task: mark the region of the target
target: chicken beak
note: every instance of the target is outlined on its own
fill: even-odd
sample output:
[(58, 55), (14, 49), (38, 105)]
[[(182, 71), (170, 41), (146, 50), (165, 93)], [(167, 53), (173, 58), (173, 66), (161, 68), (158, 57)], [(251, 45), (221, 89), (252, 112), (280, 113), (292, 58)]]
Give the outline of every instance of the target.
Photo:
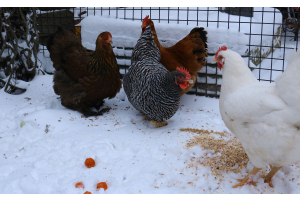
[(213, 61), (213, 62), (217, 62), (217, 65), (220, 70), (222, 70), (224, 63), (223, 64), (223, 65), (220, 64), (214, 56)]
[(191, 84), (193, 83), (193, 80), (191, 79), (185, 79), (187, 80), (183, 80)]
[(142, 23), (141, 28), (144, 28), (146, 26), (143, 24)]

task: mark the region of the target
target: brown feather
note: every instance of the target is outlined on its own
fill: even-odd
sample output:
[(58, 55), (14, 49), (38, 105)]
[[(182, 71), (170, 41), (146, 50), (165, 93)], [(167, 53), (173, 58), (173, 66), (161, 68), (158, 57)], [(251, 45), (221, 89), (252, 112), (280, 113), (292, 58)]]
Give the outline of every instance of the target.
[(171, 47), (164, 47), (160, 44), (154, 25), (153, 21), (150, 19), (146, 19), (145, 24), (150, 26), (154, 36), (154, 40), (157, 46), (160, 50), (161, 58), (160, 62), (170, 71), (175, 71), (177, 67), (182, 66), (188, 70), (191, 76), (193, 83), (189, 85), (186, 89), (182, 90), (181, 96), (182, 95), (188, 92), (194, 85), (196, 81), (197, 77), (197, 72), (203, 68), (206, 64), (205, 57), (207, 57), (207, 38), (206, 36), (207, 32), (202, 28), (195, 28), (184, 38)]
[(102, 106), (105, 98), (111, 98), (115, 97), (122, 87), (120, 78), (121, 76), (113, 50), (107, 38), (112, 36), (109, 32), (104, 32), (99, 35), (96, 41), (96, 51), (89, 50), (83, 47), (79, 39), (71, 32), (59, 27), (56, 33), (50, 37), (47, 47), (50, 53), (50, 57), (53, 63), (53, 67), (56, 69), (53, 80), (55, 93), (61, 96), (61, 102), (65, 107), (82, 112), (86, 116), (103, 114), (99, 112), (92, 111), (90, 107), (98, 107)]

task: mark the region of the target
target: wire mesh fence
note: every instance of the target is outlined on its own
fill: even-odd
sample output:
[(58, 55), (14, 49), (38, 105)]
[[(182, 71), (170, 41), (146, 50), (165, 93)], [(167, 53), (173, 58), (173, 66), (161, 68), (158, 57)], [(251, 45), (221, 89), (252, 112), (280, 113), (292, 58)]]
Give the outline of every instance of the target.
[[(298, 35), (300, 10), (297, 8), (232, 8), (208, 7), (204, 8), (200, 7), (114, 7), (79, 7), (77, 8), (53, 8), (50, 10), (43, 8), (38, 9), (38, 19), (40, 35), (40, 44), (45, 45), (49, 34), (54, 33), (59, 25), (73, 31), (75, 26), (79, 26), (91, 16), (96, 16), (100, 18), (142, 22), (146, 14), (150, 17), (156, 26), (160, 24), (170, 27), (170, 32), (169, 36), (157, 35), (162, 44), (170, 45), (175, 40), (180, 41), (177, 37), (172, 38), (172, 32), (175, 35), (183, 29), (188, 29), (192, 30), (195, 27), (204, 27), (208, 33), (208, 53), (207, 64), (198, 73), (197, 82), (189, 93), (202, 96), (219, 97), (222, 80), (222, 72), (219, 71), (216, 64), (212, 62), (212, 58), (220, 46), (227, 44), (228, 48), (240, 53), (259, 81), (272, 81), (283, 72), (286, 65), (285, 61), (289, 52), (298, 49)], [(125, 74), (130, 65), (131, 53), (134, 46), (117, 42), (113, 48), (117, 58), (121, 73)], [(47, 51), (46, 46), (41, 46), (40, 51)], [(111, 24), (111, 27), (119, 25), (117, 24)], [(83, 43), (88, 38), (82, 38)], [(159, 32), (159, 26), (155, 29)], [(179, 28), (174, 31), (177, 26)]]

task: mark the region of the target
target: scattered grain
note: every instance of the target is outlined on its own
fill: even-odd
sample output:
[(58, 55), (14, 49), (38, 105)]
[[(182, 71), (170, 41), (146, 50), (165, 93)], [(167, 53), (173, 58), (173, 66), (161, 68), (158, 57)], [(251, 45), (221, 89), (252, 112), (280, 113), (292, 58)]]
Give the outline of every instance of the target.
[[(190, 159), (192, 163), (188, 163), (188, 167), (196, 167), (197, 164), (199, 164), (210, 167), (214, 176), (221, 178), (223, 177), (222, 174), (224, 171), (229, 172), (240, 173), (242, 169), (246, 167), (249, 159), (240, 142), (236, 137), (232, 138), (232, 136), (227, 133), (210, 131), (202, 129), (196, 129), (186, 128), (184, 129), (179, 129), (182, 131), (187, 131), (197, 133), (186, 145), (187, 149), (193, 147), (197, 145), (201, 145), (203, 149), (207, 150), (205, 156), (197, 158), (194, 157)], [(220, 139), (216, 139), (214, 135), (218, 135), (222, 136)], [(226, 138), (229, 140), (224, 140), (223, 137)]]

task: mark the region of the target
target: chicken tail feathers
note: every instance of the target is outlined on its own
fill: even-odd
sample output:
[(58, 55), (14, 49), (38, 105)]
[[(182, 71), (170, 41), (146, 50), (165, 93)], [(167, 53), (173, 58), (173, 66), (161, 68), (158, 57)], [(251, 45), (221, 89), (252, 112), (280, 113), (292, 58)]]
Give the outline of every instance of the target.
[(57, 32), (54, 33), (50, 35), (47, 41), (47, 45), (46, 46), (48, 51), (50, 52), (51, 48), (51, 47), (53, 44), (53, 40), (56, 36), (58, 32), (62, 32), (65, 30), (60, 26), (58, 26)]
[(49, 36), (47, 43), (47, 48), (50, 54), (50, 57), (53, 63), (53, 67), (57, 70), (63, 68), (66, 63), (65, 54), (69, 54), (78, 51), (78, 49), (83, 48), (80, 41), (76, 36), (75, 34), (70, 31), (66, 30), (61, 26), (58, 26), (57, 31)]
[(298, 53), (292, 53), (289, 60), (289, 63), (284, 72), (279, 76), (275, 79), (276, 87), (278, 90), (279, 94), (284, 101), (290, 106), (293, 106), (293, 109), (300, 111), (300, 103), (299, 105), (300, 97), (300, 78), (299, 80), (300, 74), (300, 51), (296, 52)]
[(47, 45), (46, 46), (48, 51), (50, 52), (50, 48), (52, 44), (53, 45), (54, 34), (51, 34), (48, 39), (47, 41)]
[(195, 33), (199, 33), (198, 39), (199, 38), (200, 38), (204, 44), (204, 47), (207, 48), (207, 38), (206, 34), (207, 36), (207, 31), (204, 31), (206, 30), (202, 27), (198, 28), (200, 27), (197, 27), (193, 28), (190, 32), (190, 34)]
[(159, 62), (161, 57), (161, 53), (160, 53), (159, 49), (155, 43), (153, 37), (153, 33), (150, 26), (148, 26), (142, 34), (140, 38), (137, 42), (137, 43), (132, 52), (131, 61), (132, 64), (138, 61), (142, 61), (146, 59), (151, 60), (155, 62)]
[(196, 57), (198, 63), (201, 63), (202, 66), (206, 64), (205, 56), (206, 57), (208, 56), (207, 49), (207, 31), (202, 27), (194, 27), (196, 28), (192, 29), (189, 35), (191, 36), (194, 43), (193, 54), (196, 55), (197, 59)]

